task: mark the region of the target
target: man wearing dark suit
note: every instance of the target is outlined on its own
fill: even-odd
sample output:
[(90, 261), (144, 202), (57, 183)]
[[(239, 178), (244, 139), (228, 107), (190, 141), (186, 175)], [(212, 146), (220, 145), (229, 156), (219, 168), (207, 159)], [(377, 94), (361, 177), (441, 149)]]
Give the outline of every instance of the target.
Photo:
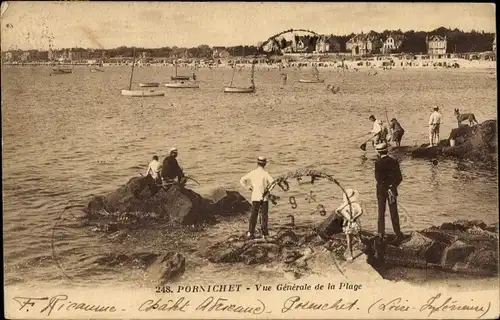
[(375, 162), (375, 172), (378, 207), (378, 235), (383, 238), (385, 231), (385, 220), (386, 202), (389, 202), (389, 208), (392, 224), (396, 237), (396, 241), (401, 240), (403, 236), (400, 229), (400, 224), (397, 203), (397, 197), (398, 195), (397, 188), (402, 181), (402, 177), (398, 160), (388, 156), (388, 148), (386, 143), (376, 144), (376, 150), (381, 157)]
[(169, 154), (163, 161), (161, 173), (162, 178), (165, 185), (172, 184), (175, 180), (176, 177), (181, 185), (185, 183), (185, 176), (182, 169), (179, 165), (176, 159), (178, 154), (177, 148), (171, 148)]

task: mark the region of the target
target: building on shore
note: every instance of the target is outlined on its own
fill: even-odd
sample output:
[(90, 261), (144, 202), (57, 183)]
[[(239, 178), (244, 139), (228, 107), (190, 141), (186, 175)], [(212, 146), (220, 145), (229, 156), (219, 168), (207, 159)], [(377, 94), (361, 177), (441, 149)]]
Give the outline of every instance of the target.
[(426, 36), (427, 53), (432, 56), (437, 55), (445, 55), (447, 50), (447, 36), (443, 37), (438, 35), (434, 35), (430, 36)]
[(496, 35), (495, 33), (494, 39), (492, 45), (492, 50), (495, 54), (496, 56)]
[(317, 40), (316, 45), (315, 51), (319, 53), (338, 52), (340, 52), (341, 48), (339, 41), (332, 35), (328, 36), (323, 35)]
[(361, 34), (357, 34), (347, 41), (346, 46), (346, 50), (351, 52), (352, 55), (363, 55), (370, 54), (379, 53), (382, 46), (382, 43), (379, 38), (375, 35), (369, 34), (365, 34), (362, 32)]
[(381, 53), (384, 54), (388, 54), (393, 53), (398, 51), (402, 44), (404, 39), (404, 35), (390, 35), (383, 39), (383, 44), (381, 49)]
[(212, 58), (216, 59), (221, 58), (226, 58), (230, 56), (230, 54), (224, 46), (215, 46), (211, 49), (213, 50)]

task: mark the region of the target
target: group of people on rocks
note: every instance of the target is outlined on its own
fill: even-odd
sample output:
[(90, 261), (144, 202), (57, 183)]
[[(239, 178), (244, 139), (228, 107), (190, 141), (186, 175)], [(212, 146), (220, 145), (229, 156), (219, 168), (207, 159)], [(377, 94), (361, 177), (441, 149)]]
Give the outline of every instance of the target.
[[(377, 236), (381, 241), (385, 235), (385, 212), (388, 205), (395, 237), (394, 243), (399, 243), (403, 238), (400, 225), (397, 201), (398, 195), (398, 187), (403, 180), (400, 168), (399, 162), (388, 154), (388, 141), (392, 141), (399, 147), (405, 131), (396, 118), (391, 119), (389, 127), (393, 134), (387, 139), (389, 132), (387, 127), (372, 115), (368, 118), (373, 122), (373, 128), (370, 132), (373, 136), (373, 141), (378, 157), (375, 163), (376, 196), (378, 204), (378, 219)], [(257, 220), (260, 213), (261, 230), (262, 236), (266, 242), (269, 235), (268, 228), (269, 196), (274, 180), (265, 168), (267, 164), (267, 159), (260, 155), (257, 159), (257, 167), (241, 178), (240, 183), (243, 187), (251, 191), (251, 210), (248, 229), (246, 235), (248, 239), (254, 239)], [(357, 190), (347, 188), (343, 194), (343, 203), (334, 212), (343, 218), (343, 231), (346, 235), (349, 255), (346, 259), (351, 262), (354, 258), (353, 251), (353, 238), (359, 234), (360, 228), (358, 221), (359, 217), (363, 214), (363, 210), (358, 201), (359, 194)], [(145, 175), (150, 175), (156, 182), (164, 187), (173, 184), (176, 177), (181, 185), (185, 184), (186, 180), (182, 169), (176, 160), (178, 153), (177, 148), (171, 148), (167, 156), (160, 165), (156, 154), (149, 165)], [(441, 123), (441, 115), (438, 107), (434, 107), (434, 111), (431, 115), (429, 121), (429, 131), (430, 147), (435, 146), (439, 141), (439, 127)]]
[(175, 179), (177, 178), (179, 184), (185, 184), (186, 180), (184, 173), (177, 160), (178, 152), (177, 148), (174, 147), (169, 150), (169, 155), (165, 157), (165, 158), (161, 164), (157, 155), (154, 155), (152, 160), (149, 164), (146, 172), (146, 176), (150, 175), (153, 178), (157, 185), (160, 185), (164, 187), (167, 187), (175, 183)]
[[(373, 129), (369, 133), (373, 135), (373, 139), (372, 140), (374, 144), (394, 142), (397, 147), (401, 146), (401, 141), (405, 131), (401, 125), (396, 118), (392, 118), (390, 122), (388, 127), (381, 121), (376, 119), (374, 115), (370, 115), (369, 120), (373, 122)], [(439, 133), (440, 125), (442, 122), (442, 116), (439, 111), (439, 107), (434, 106), (431, 114), (429, 118), (429, 147), (438, 146), (439, 142)], [(391, 132), (392, 130), (392, 134), (389, 134), (389, 128)]]
[[(396, 236), (393, 242), (399, 242), (404, 238), (400, 228), (397, 202), (398, 192), (398, 187), (403, 180), (399, 164), (397, 160), (388, 155), (388, 148), (387, 143), (383, 142), (376, 145), (376, 150), (379, 156), (375, 164), (376, 193), (378, 204), (378, 237), (382, 240), (385, 234), (385, 218), (386, 206), (388, 205), (394, 231)], [(274, 180), (271, 176), (265, 169), (267, 162), (265, 157), (261, 156), (257, 158), (257, 168), (251, 171), (240, 179), (240, 184), (244, 187), (252, 192), (251, 201), (252, 206), (248, 230), (246, 235), (249, 240), (255, 238), (255, 231), (258, 215), (261, 214), (261, 223), (262, 237), (265, 241), (269, 235), (268, 230), (269, 193), (275, 184), (273, 184)], [(347, 188), (343, 194), (343, 202), (334, 212), (343, 218), (343, 230), (346, 235), (349, 255), (346, 260), (350, 261), (354, 260), (352, 239), (359, 234), (360, 228), (358, 221), (359, 217), (363, 214), (362, 208), (358, 201), (359, 194), (357, 190)]]

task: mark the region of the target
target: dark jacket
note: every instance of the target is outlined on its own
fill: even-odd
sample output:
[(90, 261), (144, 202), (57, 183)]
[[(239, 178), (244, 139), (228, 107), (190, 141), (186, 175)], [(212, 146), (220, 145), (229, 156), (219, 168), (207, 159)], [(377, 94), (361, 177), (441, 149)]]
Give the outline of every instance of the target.
[(402, 181), (402, 175), (400, 169), (399, 162), (395, 159), (389, 156), (384, 156), (376, 161), (375, 166), (375, 178), (377, 182), (377, 187), (385, 190), (389, 189), (389, 186), (393, 186), (392, 190), (397, 192), (397, 188)]
[(395, 122), (391, 122), (390, 126), (393, 131), (400, 131), (404, 132), (404, 130), (398, 121), (393, 121)]
[(168, 156), (164, 159), (162, 168), (161, 175), (163, 179), (175, 179), (177, 176), (179, 180), (184, 177), (184, 174), (177, 161), (172, 155)]

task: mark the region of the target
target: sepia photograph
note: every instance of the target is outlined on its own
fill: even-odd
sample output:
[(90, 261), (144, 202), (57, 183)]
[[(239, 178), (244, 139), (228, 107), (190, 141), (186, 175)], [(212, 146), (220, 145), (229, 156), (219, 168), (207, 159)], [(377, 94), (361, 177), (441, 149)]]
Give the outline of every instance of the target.
[(15, 319), (493, 319), (500, 317), (499, 269), (498, 164), (496, 10), (494, 3), (237, 2), (3, 1), (1, 7), (1, 105), (4, 290), (4, 318)]

